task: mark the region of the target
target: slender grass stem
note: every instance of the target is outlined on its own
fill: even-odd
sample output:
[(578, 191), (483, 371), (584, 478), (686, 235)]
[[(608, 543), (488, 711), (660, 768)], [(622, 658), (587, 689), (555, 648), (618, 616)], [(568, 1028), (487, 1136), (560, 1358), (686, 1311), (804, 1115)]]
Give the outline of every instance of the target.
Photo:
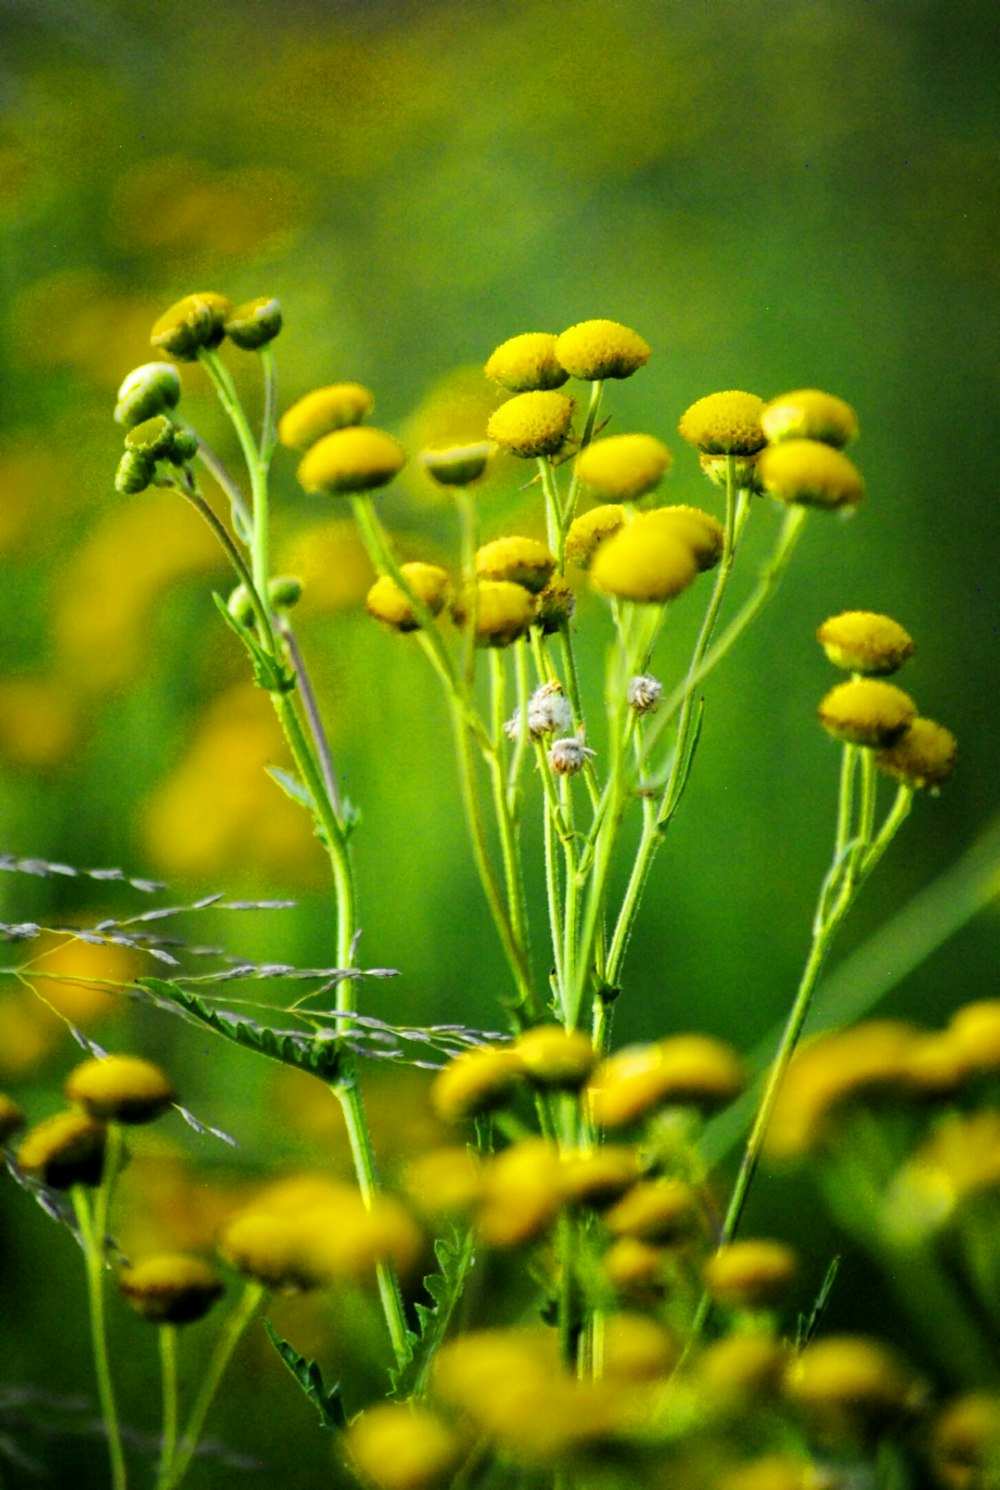
[(162, 1430), (159, 1462), (156, 1485), (158, 1490), (169, 1482), (170, 1473), (177, 1447), (178, 1415), (177, 1326), (165, 1322), (158, 1327), (158, 1339), (161, 1368), (162, 1396)]
[(103, 1180), (95, 1193), (93, 1211), (87, 1187), (80, 1185), (72, 1186), (71, 1195), (84, 1254), (93, 1352), (99, 1399), (107, 1442), (111, 1477), (111, 1490), (126, 1490), (127, 1476), (119, 1420), (109, 1360), (105, 1307), (105, 1269), (104, 1246), (105, 1229), (102, 1218), (106, 1218), (106, 1188), (109, 1182), (109, 1156), (106, 1151)]

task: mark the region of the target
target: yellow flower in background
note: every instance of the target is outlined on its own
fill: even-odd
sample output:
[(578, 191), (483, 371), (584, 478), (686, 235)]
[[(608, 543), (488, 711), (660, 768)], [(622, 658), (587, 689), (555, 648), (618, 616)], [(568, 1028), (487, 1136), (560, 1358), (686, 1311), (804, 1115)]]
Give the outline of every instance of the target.
[(591, 585), (603, 594), (643, 603), (663, 603), (674, 598), (690, 585), (698, 575), (698, 565), (691, 547), (685, 539), (667, 526), (637, 518), (633, 523), (622, 526), (600, 545), (590, 565)]
[[(0, 554), (8, 555), (23, 550), (37, 549), (51, 540), (51, 520), (54, 510), (62, 514), (87, 499), (80, 482), (78, 470), (71, 456), (60, 450), (58, 440), (47, 430), (47, 443), (44, 448), (5, 438), (4, 454), (0, 459)], [(40, 513), (46, 514), (46, 522), (39, 522)]]
[(374, 408), (374, 397), (369, 389), (355, 382), (342, 382), (315, 389), (305, 394), (286, 410), (279, 421), (278, 432), (282, 444), (295, 449), (306, 450), (323, 436), (335, 430), (359, 424)]
[(916, 718), (916, 706), (907, 693), (892, 684), (874, 678), (859, 678), (834, 686), (821, 701), (818, 711), (821, 724), (835, 738), (844, 742), (881, 750), (896, 743)]
[(858, 435), (858, 421), (854, 410), (844, 401), (834, 396), (815, 389), (805, 389), (788, 393), (770, 401), (761, 413), (761, 423), (768, 441), (775, 443), (791, 438), (808, 438), (818, 440), (836, 448), (841, 448)]
[[(391, 576), (383, 575), (372, 586), (366, 598), (366, 609), (370, 615), (402, 633), (418, 629), (422, 624), (415, 614), (408, 597)], [(449, 585), (449, 576), (445, 570), (435, 565), (416, 562), (402, 565), (400, 571), (415, 597), (425, 605), (432, 615), (439, 614), (444, 605)]]
[(377, 577), (352, 518), (343, 517), (299, 528), (279, 545), (277, 552), (278, 568), (302, 578), (303, 592), (298, 612), (303, 616), (355, 610), (362, 602)]
[(236, 685), (211, 701), (186, 751), (169, 776), (151, 794), (142, 810), (144, 842), (155, 867), (169, 878), (221, 881), (250, 878), (253, 883), (286, 878), (290, 884), (312, 886), (323, 882), (323, 856), (306, 816), (266, 774), (268, 765), (288, 765), (285, 743), (267, 697), (250, 685)]
[(752, 455), (766, 445), (766, 437), (759, 421), (765, 402), (756, 395), (739, 390), (728, 390), (705, 396), (689, 406), (681, 417), (678, 428), (682, 438), (705, 454)]
[(625, 509), (619, 504), (603, 504), (575, 518), (568, 530), (565, 549), (567, 558), (583, 567), (587, 566), (598, 547), (603, 541), (621, 528), (625, 521)]
[(621, 434), (593, 441), (576, 457), (575, 468), (577, 477), (603, 500), (613, 502), (633, 501), (653, 490), (673, 463), (671, 453), (661, 441), (647, 434)]
[(354, 425), (335, 429), (324, 435), (312, 445), (298, 466), (297, 478), (306, 491), (319, 494), (349, 494), (368, 491), (386, 485), (401, 470), (406, 461), (406, 454), (400, 443), (391, 435), (373, 427)]
[(757, 474), (764, 489), (772, 496), (787, 503), (831, 509), (856, 507), (864, 497), (864, 482), (858, 469), (842, 452), (817, 440), (794, 438), (770, 446), (762, 452), (757, 467)]
[(0, 678), (0, 759), (18, 767), (38, 771), (50, 770), (65, 761), (78, 741), (80, 733), (79, 707), (63, 683), (41, 677)]
[(116, 288), (114, 280), (91, 270), (67, 270), (33, 282), (17, 296), (13, 306), (11, 333), (15, 356), (29, 366), (70, 368), (75, 374), (111, 391), (116, 390), (124, 369), (149, 360), (149, 327), (157, 312), (152, 300), (126, 295)]
[(553, 454), (561, 448), (569, 432), (574, 406), (573, 400), (556, 391), (533, 391), (516, 395), (498, 408), (488, 420), (487, 436), (516, 456), (529, 458)]

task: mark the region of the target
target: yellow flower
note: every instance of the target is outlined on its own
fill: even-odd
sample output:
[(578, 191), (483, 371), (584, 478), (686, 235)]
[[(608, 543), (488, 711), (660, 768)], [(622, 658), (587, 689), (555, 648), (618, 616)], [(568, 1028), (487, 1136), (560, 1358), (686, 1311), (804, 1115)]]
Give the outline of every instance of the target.
[[(475, 629), (477, 644), (501, 647), (509, 645), (527, 632), (535, 616), (535, 598), (521, 585), (506, 581), (483, 580), (475, 588)], [(456, 597), (452, 607), (453, 616), (460, 625), (465, 625), (472, 603), (472, 596), (468, 590)]]
[(389, 1403), (374, 1404), (352, 1422), (345, 1437), (347, 1451), (363, 1483), (371, 1483), (385, 1490), (429, 1490), (448, 1481), (467, 1451), (467, 1446), (460, 1435), (435, 1413), (411, 1402)]
[(354, 609), (363, 601), (376, 576), (352, 516), (335, 518), (295, 530), (280, 548), (277, 557), (280, 567), (301, 577), (303, 584), (302, 613), (310, 615)]
[(297, 478), (307, 492), (342, 494), (368, 491), (386, 484), (401, 470), (407, 458), (403, 447), (392, 436), (378, 429), (354, 425), (334, 430), (324, 435), (311, 446), (298, 467)]
[(405, 1189), (421, 1211), (434, 1215), (465, 1209), (480, 1198), (483, 1188), (482, 1172), (478, 1157), (468, 1146), (439, 1148), (421, 1155), (408, 1165), (405, 1178)]
[(698, 568), (693, 552), (683, 538), (653, 523), (646, 523), (640, 518), (618, 530), (598, 547), (590, 566), (591, 585), (604, 594), (642, 603), (664, 603), (674, 598), (690, 585), (698, 575)]
[(232, 310), (230, 301), (223, 296), (210, 292), (200, 292), (183, 298), (170, 307), (154, 324), (150, 337), (151, 347), (183, 361), (196, 361), (199, 350), (215, 348), (222, 341), (225, 333), (225, 323)]
[(360, 424), (374, 408), (374, 396), (365, 386), (352, 382), (344, 382), (316, 389), (304, 395), (289, 408), (279, 421), (278, 430), (281, 443), (290, 448), (306, 450), (323, 436), (333, 431)]
[(852, 611), (839, 614), (826, 620), (817, 630), (817, 637), (830, 661), (839, 668), (871, 676), (883, 676), (895, 672), (914, 653), (914, 641), (902, 626), (888, 616), (864, 611)]
[(592, 1042), (583, 1031), (566, 1030), (560, 1025), (547, 1025), (534, 1028), (520, 1035), (514, 1043), (514, 1050), (533, 1084), (543, 1087), (575, 1089), (584, 1083), (594, 1066), (596, 1057)]
[(622, 379), (630, 376), (648, 362), (651, 352), (649, 345), (634, 331), (615, 321), (596, 319), (575, 324), (557, 337), (555, 351), (560, 364), (574, 377), (588, 381), (610, 378)]
[(537, 332), (520, 334), (508, 339), (495, 349), (485, 364), (486, 376), (514, 393), (556, 389), (566, 382), (569, 374), (557, 359), (555, 350), (557, 338), (554, 334)]
[(770, 1334), (757, 1331), (738, 1331), (716, 1341), (705, 1349), (697, 1363), (697, 1381), (710, 1403), (739, 1410), (770, 1401), (778, 1397), (788, 1364), (788, 1350), (784, 1343)]
[(821, 702), (818, 711), (821, 724), (835, 738), (844, 742), (882, 750), (898, 741), (915, 719), (916, 707), (910, 696), (894, 685), (876, 679), (862, 678), (842, 683), (830, 690)]
[(522, 1245), (537, 1238), (555, 1218), (560, 1204), (559, 1182), (560, 1162), (557, 1149), (544, 1138), (521, 1140), (491, 1160), (484, 1169), (484, 1189), (476, 1214), (477, 1232), (487, 1245), (501, 1248)]
[(517, 456), (528, 458), (553, 454), (561, 448), (569, 431), (574, 407), (573, 399), (554, 391), (532, 391), (519, 394), (499, 406), (490, 417), (487, 426), (487, 437)]
[(528, 537), (510, 536), (497, 539), (481, 547), (476, 554), (475, 565), (477, 576), (481, 579), (514, 582), (536, 595), (544, 589), (556, 566), (556, 559), (545, 543)]
[(864, 483), (859, 471), (842, 452), (818, 441), (795, 438), (768, 447), (761, 455), (757, 467), (757, 473), (764, 488), (770, 495), (787, 503), (831, 509), (857, 507), (864, 495)]
[(576, 457), (575, 468), (577, 478), (604, 500), (615, 502), (633, 501), (653, 490), (671, 466), (672, 454), (661, 441), (647, 434), (623, 434), (593, 441)]
[(767, 1309), (780, 1302), (786, 1295), (794, 1280), (796, 1272), (796, 1258), (791, 1248), (778, 1241), (754, 1238), (725, 1245), (710, 1257), (703, 1270), (704, 1281), (711, 1296), (717, 1304), (730, 1309)]
[(603, 1144), (599, 1147), (585, 1152), (563, 1154), (560, 1167), (559, 1192), (561, 1201), (569, 1204), (584, 1205), (597, 1209), (604, 1209), (622, 1196), (638, 1180), (640, 1165), (638, 1150), (628, 1147)]
[(282, 328), (282, 314), (280, 304), (276, 298), (263, 296), (241, 304), (230, 313), (225, 324), (225, 332), (233, 343), (242, 350), (254, 351), (269, 343), (279, 334)]
[(55, 1189), (68, 1189), (77, 1184), (97, 1186), (102, 1177), (106, 1131), (105, 1125), (84, 1111), (76, 1109), (56, 1114), (30, 1130), (21, 1143), (16, 1156), (17, 1165), (24, 1173)]
[(164, 1072), (154, 1063), (138, 1057), (117, 1055), (88, 1060), (75, 1067), (65, 1082), (64, 1093), (68, 1099), (85, 1107), (91, 1115), (105, 1120), (131, 1124), (143, 1123), (153, 1120), (176, 1100), (176, 1093)]
[(933, 793), (952, 775), (957, 762), (958, 748), (956, 738), (948, 729), (932, 720), (919, 716), (912, 719), (901, 737), (886, 748), (879, 751), (875, 758), (876, 764), (880, 770), (917, 788), (929, 788)]
[(4, 1093), (0, 1093), (0, 1146), (6, 1145), (13, 1136), (22, 1130), (25, 1124), (25, 1118), (21, 1109), (16, 1102)]
[(678, 430), (684, 440), (708, 455), (753, 455), (765, 445), (766, 438), (760, 424), (760, 415), (765, 403), (756, 395), (736, 389), (705, 396), (689, 406), (681, 417)]
[(182, 1324), (196, 1321), (204, 1316), (223, 1293), (224, 1285), (215, 1270), (199, 1258), (184, 1254), (157, 1254), (125, 1269), (118, 1278), (118, 1287), (133, 1308), (144, 1318), (154, 1323)]
[(642, 522), (656, 522), (685, 541), (693, 552), (699, 571), (703, 572), (714, 568), (720, 561), (725, 546), (725, 530), (713, 515), (693, 506), (678, 504), (648, 510), (642, 514)]
[[(369, 590), (366, 600), (366, 608), (373, 617), (402, 632), (408, 632), (419, 628), (421, 623), (414, 613), (409, 599), (391, 576), (381, 576)], [(439, 566), (418, 562), (401, 565), (401, 572), (414, 594), (434, 616), (439, 614), (444, 605), (449, 583), (448, 573)]]
[(690, 1105), (709, 1110), (733, 1099), (743, 1089), (746, 1079), (742, 1064), (731, 1048), (710, 1037), (697, 1034), (681, 1034), (650, 1045), (628, 1047), (603, 1061), (592, 1077), (588, 1092), (593, 1120), (601, 1126), (616, 1127), (634, 1123), (666, 1103)]
[(292, 1291), (320, 1287), (329, 1281), (329, 1274), (309, 1253), (306, 1235), (297, 1214), (281, 1214), (251, 1209), (240, 1213), (226, 1227), (219, 1241), (219, 1252), (227, 1263), (241, 1273), (271, 1288)]
[(985, 999), (970, 1002), (959, 1007), (952, 1017), (949, 1026), (949, 1031), (958, 1042), (964, 1055), (974, 1069), (988, 1069), (1000, 1067), (1000, 999)]
[(727, 490), (730, 480), (730, 464), (732, 468), (732, 482), (735, 490), (745, 490), (750, 493), (760, 495), (764, 490), (759, 480), (758, 469), (760, 451), (751, 454), (738, 456), (702, 453), (698, 456), (700, 468), (712, 483), (723, 490)]
[(595, 508), (575, 518), (568, 530), (566, 542), (566, 557), (583, 567), (587, 566), (600, 544), (623, 525), (625, 518), (625, 509), (619, 504), (606, 504)]
[(912, 1401), (915, 1383), (911, 1372), (893, 1352), (879, 1342), (847, 1335), (811, 1341), (799, 1354), (786, 1377), (786, 1389), (792, 1401), (804, 1410), (824, 1439), (872, 1441), (901, 1418)]
[(456, 1056), (438, 1074), (431, 1089), (432, 1105), (439, 1116), (450, 1122), (476, 1116), (505, 1104), (514, 1089), (525, 1077), (524, 1067), (513, 1049), (506, 1047), (482, 1047)]
[(770, 401), (761, 412), (761, 424), (768, 442), (775, 443), (792, 438), (805, 438), (819, 441), (836, 448), (841, 448), (855, 438), (858, 432), (857, 416), (850, 405), (833, 395), (812, 388), (788, 393)]
[(621, 1311), (608, 1316), (605, 1324), (603, 1350), (603, 1370), (610, 1378), (632, 1382), (654, 1380), (669, 1373), (679, 1360), (680, 1350), (677, 1340), (656, 1321), (642, 1314)]
[(678, 1179), (663, 1178), (638, 1182), (604, 1215), (604, 1222), (609, 1232), (615, 1237), (631, 1237), (647, 1243), (672, 1244), (688, 1239), (699, 1227), (699, 1215), (696, 1197), (690, 1186)]
[(994, 1490), (1000, 1457), (1000, 1397), (996, 1393), (970, 1392), (953, 1399), (940, 1412), (931, 1431), (931, 1456), (937, 1480), (947, 1490)]
[(20, 676), (0, 680), (0, 758), (22, 769), (41, 772), (48, 771), (62, 763), (70, 754), (79, 739), (80, 728), (77, 705), (70, 695), (64, 683), (36, 676)]
[(481, 441), (474, 444), (450, 447), (446, 449), (423, 451), (420, 458), (422, 466), (439, 485), (464, 487), (477, 480), (484, 473), (490, 456), (496, 448), (491, 442)]

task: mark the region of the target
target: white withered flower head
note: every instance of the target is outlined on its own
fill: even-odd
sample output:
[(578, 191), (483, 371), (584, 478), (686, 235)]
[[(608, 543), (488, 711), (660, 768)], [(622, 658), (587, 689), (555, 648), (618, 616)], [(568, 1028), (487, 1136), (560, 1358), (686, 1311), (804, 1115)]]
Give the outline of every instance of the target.
[(655, 711), (661, 698), (663, 690), (662, 684), (649, 674), (633, 676), (628, 686), (627, 695), (628, 704), (637, 715), (644, 715)]
[(582, 731), (577, 734), (556, 740), (548, 752), (549, 765), (557, 775), (573, 775), (582, 771), (587, 760), (594, 757), (595, 751), (583, 744)]
[[(572, 724), (572, 712), (570, 704), (558, 682), (553, 681), (542, 685), (535, 690), (528, 702), (527, 725), (530, 736), (535, 739), (569, 730)], [(512, 741), (520, 735), (521, 715), (519, 707), (504, 727), (505, 732)]]

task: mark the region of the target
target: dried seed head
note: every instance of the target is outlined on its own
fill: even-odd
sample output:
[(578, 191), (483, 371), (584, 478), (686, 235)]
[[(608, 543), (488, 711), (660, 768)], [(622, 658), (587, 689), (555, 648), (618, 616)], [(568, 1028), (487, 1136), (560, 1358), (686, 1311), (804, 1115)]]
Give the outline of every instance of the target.
[(576, 599), (570, 583), (555, 576), (536, 597), (536, 610), (533, 624), (539, 627), (544, 634), (552, 634), (572, 618), (575, 610)]
[(628, 704), (637, 715), (643, 715), (655, 712), (662, 696), (663, 685), (649, 674), (633, 676), (628, 686), (627, 695)]
[(575, 735), (557, 739), (550, 748), (547, 754), (548, 763), (553, 771), (558, 775), (568, 776), (577, 774), (583, 770), (588, 759), (594, 758), (596, 752), (584, 744), (582, 730)]
[[(558, 682), (549, 682), (538, 687), (529, 701), (527, 719), (528, 731), (532, 738), (538, 738), (570, 729), (572, 724), (572, 709)], [(520, 709), (516, 709), (511, 719), (505, 723), (504, 730), (508, 738), (515, 741), (520, 733)]]

